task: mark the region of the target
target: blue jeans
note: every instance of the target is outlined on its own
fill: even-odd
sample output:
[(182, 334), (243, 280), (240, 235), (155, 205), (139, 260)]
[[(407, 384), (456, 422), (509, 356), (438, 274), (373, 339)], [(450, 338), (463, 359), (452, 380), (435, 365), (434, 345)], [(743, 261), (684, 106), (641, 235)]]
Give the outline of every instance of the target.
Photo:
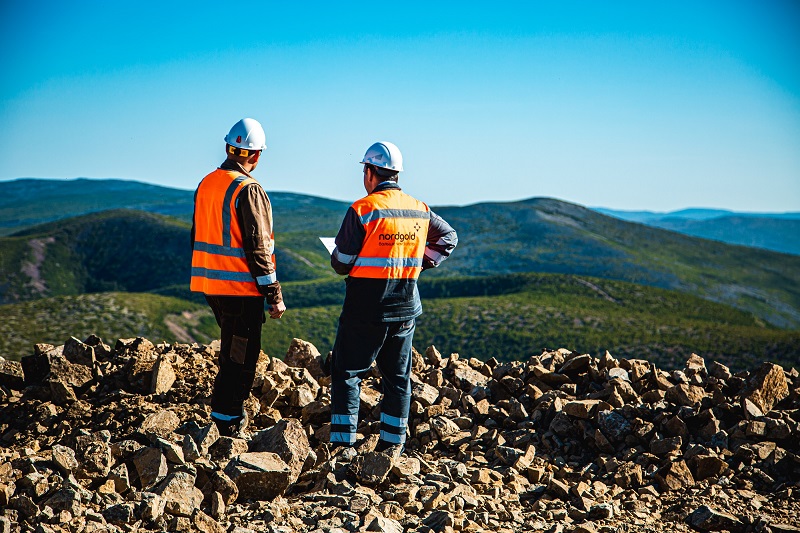
[(339, 319), (339, 325), (332, 353), (331, 376), (331, 399), (332, 421), (330, 442), (353, 444), (356, 439), (360, 401), (360, 384), (375, 361), (382, 376), (383, 396), (381, 406), (381, 426), (380, 439), (391, 444), (404, 444), (406, 437), (411, 393), (410, 378), (412, 363), (411, 351), (415, 324), (415, 319), (399, 322), (369, 322), (342, 315)]

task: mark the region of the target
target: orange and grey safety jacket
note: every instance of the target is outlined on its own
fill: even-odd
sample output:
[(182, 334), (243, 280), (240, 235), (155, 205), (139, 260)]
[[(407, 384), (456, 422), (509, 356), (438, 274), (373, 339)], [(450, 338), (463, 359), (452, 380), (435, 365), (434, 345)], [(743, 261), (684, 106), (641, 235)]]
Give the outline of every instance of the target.
[(348, 275), (343, 314), (377, 322), (403, 321), (415, 317), (423, 313), (416, 282), (422, 270), (435, 267), (448, 257), (458, 243), (456, 231), (424, 203), (404, 193), (396, 183), (387, 181), (380, 184), (368, 195), (350, 206), (335, 240), (336, 246), (331, 256), (331, 264), (338, 274)]
[(191, 290), (211, 295), (240, 296), (265, 296), (271, 305), (282, 301), (280, 286), (276, 279), (271, 205), (267, 196), (260, 184), (233, 161), (227, 160), (221, 167), (208, 175), (202, 180), (196, 191), (192, 233), (192, 251)]

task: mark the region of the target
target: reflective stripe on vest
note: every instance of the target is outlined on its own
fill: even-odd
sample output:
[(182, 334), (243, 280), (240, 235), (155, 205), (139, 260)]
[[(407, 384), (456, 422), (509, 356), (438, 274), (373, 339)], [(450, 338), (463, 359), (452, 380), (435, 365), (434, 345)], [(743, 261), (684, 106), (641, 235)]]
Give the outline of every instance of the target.
[(349, 274), (352, 277), (384, 279), (416, 279), (421, 271), (423, 257), (425, 250), (430, 214), (428, 206), (396, 188), (372, 193), (352, 204), (366, 233), (362, 248)]
[(202, 179), (196, 194), (194, 219), (195, 225), (195, 241), (192, 255), (191, 290), (211, 295), (254, 296), (261, 295), (247, 265), (246, 256), (242, 244), (242, 235), (235, 209), (236, 198), (243, 187), (256, 181), (237, 172), (218, 169)]

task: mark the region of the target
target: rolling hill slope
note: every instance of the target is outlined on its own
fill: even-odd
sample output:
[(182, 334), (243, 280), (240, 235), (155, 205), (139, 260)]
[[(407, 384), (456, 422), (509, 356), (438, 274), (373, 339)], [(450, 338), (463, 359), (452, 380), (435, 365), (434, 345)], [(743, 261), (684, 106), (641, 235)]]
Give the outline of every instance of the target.
[(476, 276), (518, 272), (568, 273), (613, 279), (681, 291), (750, 311), (781, 327), (800, 327), (800, 257), (695, 238), (602, 215), (584, 207), (552, 199), (532, 199), (519, 202), (496, 204), (478, 204), (467, 208), (447, 207), (436, 210), (465, 236), (460, 240), (458, 251), (439, 275), (465, 275)]
[[(552, 199), (533, 199), (520, 202), (478, 204), (466, 207), (441, 207), (435, 209), (459, 231), (460, 243), (456, 254), (438, 271), (430, 272), (430, 276), (482, 276), (520, 272), (564, 273), (613, 279), (681, 291), (750, 311), (778, 327), (800, 327), (800, 257), (699, 239), (598, 214), (580, 206)], [(0, 238), (0, 302), (11, 302), (46, 296), (110, 290), (153, 291), (188, 283), (188, 223), (157, 215), (128, 210), (86, 215), (24, 230), (10, 237)], [(329, 267), (327, 254), (316, 237), (335, 233), (345, 207), (341, 202), (288, 194), (274, 201), (279, 279), (289, 281), (337, 278)]]

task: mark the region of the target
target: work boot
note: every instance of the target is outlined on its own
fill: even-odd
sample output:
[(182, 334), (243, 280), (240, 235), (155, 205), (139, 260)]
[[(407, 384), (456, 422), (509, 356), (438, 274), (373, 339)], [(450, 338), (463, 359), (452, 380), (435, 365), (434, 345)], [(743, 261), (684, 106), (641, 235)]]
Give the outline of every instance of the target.
[(404, 450), (403, 444), (396, 444), (383, 440), (379, 440), (375, 448), (375, 451), (388, 455), (394, 459), (398, 459)]
[(246, 411), (242, 416), (229, 420), (223, 420), (212, 416), (211, 419), (216, 425), (220, 435), (226, 437), (239, 437), (246, 427), (249, 421)]

